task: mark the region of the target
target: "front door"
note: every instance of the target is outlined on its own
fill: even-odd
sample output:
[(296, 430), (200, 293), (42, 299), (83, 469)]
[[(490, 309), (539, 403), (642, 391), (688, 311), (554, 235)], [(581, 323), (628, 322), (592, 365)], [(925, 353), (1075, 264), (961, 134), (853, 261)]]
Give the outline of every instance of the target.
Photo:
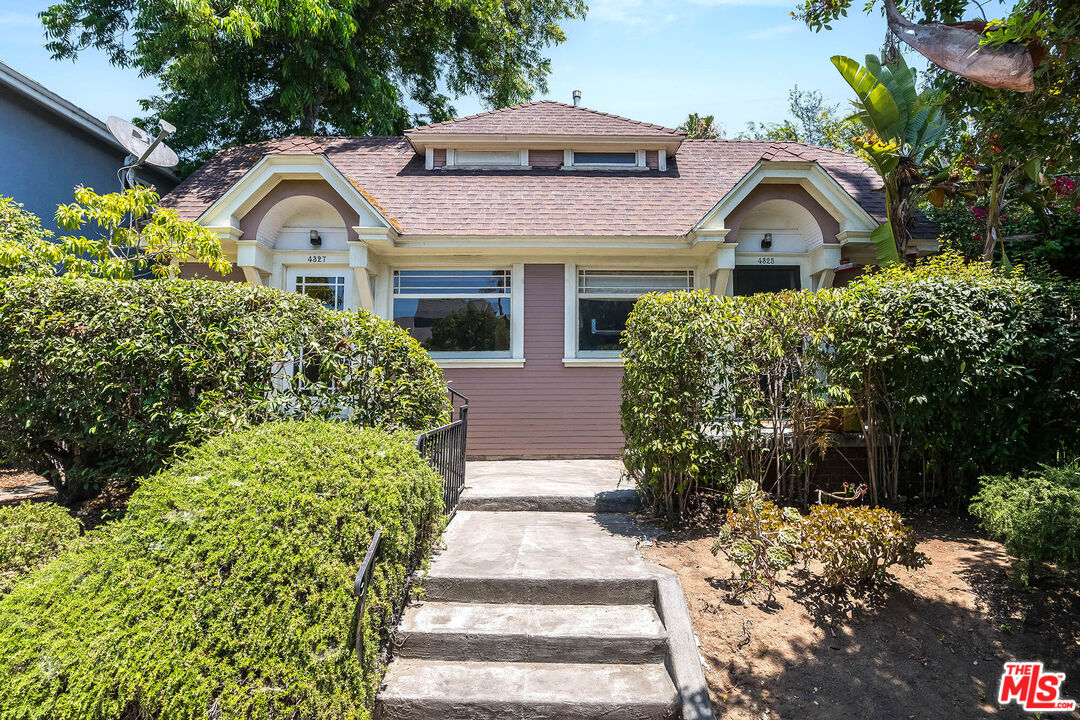
[(801, 270), (799, 266), (783, 266), (779, 265), (759, 266), (736, 266), (734, 270), (734, 296), (749, 295), (764, 292), (778, 292), (786, 290), (799, 290), (801, 286), (800, 276)]
[(350, 289), (347, 282), (348, 274), (347, 268), (327, 267), (303, 267), (289, 270), (287, 274), (287, 290), (306, 295), (318, 301), (330, 310), (343, 310), (351, 306)]

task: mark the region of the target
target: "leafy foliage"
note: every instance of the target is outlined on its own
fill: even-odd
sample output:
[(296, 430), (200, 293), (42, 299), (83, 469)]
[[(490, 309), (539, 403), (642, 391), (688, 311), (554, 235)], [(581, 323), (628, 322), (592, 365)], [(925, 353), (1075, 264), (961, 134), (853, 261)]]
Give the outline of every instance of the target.
[(23, 204), (16, 202), (13, 198), (0, 196), (0, 277), (15, 274), (26, 274), (51, 275), (55, 272), (49, 260), (51, 231), (44, 229), (39, 217), (24, 209)]
[(49, 502), (23, 502), (13, 505), (0, 507), (0, 597), (9, 592), (18, 580), (34, 569), (51, 561), (80, 536), (80, 523), (62, 506)]
[[(125, 517), (96, 531), (94, 540), (65, 553), (18, 585), (0, 603), (0, 714), (9, 718), (49, 717), (55, 720), (111, 720), (121, 717), (207, 718), (228, 717), (370, 718), (381, 671), (377, 654), (403, 598), (408, 569), (423, 561), (441, 524), (440, 478), (416, 452), (412, 435), (357, 428), (343, 423), (312, 420), (299, 423), (271, 423), (211, 440), (160, 474), (147, 479), (131, 498)], [(360, 627), (364, 640), (363, 658), (355, 655), (353, 637), (357, 624), (351, 584), (377, 526), (384, 532)]]
[(981, 478), (981, 487), (973, 498), (970, 510), (988, 532), (1003, 541), (1008, 552), (1021, 560), (1018, 569), (1018, 579), (1025, 585), (1038, 563), (1051, 562), (1072, 568), (1080, 565), (1080, 466), (1074, 463), (1059, 467), (1045, 466), (1036, 471), (1018, 476), (1000, 475)]
[(764, 589), (766, 604), (773, 601), (780, 572), (789, 569), (801, 555), (801, 515), (793, 508), (780, 509), (760, 491), (754, 481), (742, 481), (733, 489), (732, 507), (711, 549), (714, 556), (722, 552), (732, 564), (739, 568), (739, 576), (732, 578), (729, 585), (735, 598)]
[(241, 3), (222, 3), (211, 0), (59, 0), (41, 14), (50, 50), (56, 59), (73, 59), (90, 46), (105, 52), (114, 65), (136, 68), (141, 74), (158, 79), (161, 93), (142, 102), (152, 119), (164, 118), (180, 128), (169, 142), (179, 149), (188, 171), (221, 147), (298, 133), (396, 135), (413, 123), (408, 108), (418, 108), (433, 122), (452, 117), (451, 96), (474, 94), (492, 108), (528, 101), (535, 92), (546, 92), (550, 63), (543, 50), (566, 39), (560, 24), (585, 15), (586, 5), (580, 0), (521, 0), (512, 2), (417, 0), (251, 0)]
[(712, 548), (712, 554), (723, 553), (740, 572), (730, 580), (734, 597), (764, 591), (766, 604), (773, 601), (780, 573), (800, 562), (821, 576), (821, 581), (830, 588), (858, 594), (887, 579), (889, 567), (897, 564), (914, 569), (924, 566), (929, 560), (917, 550), (914, 530), (905, 526), (900, 514), (881, 508), (816, 504), (805, 516), (792, 507), (780, 508), (751, 480), (739, 482), (733, 491), (731, 508)]
[(181, 220), (175, 210), (157, 207), (159, 196), (151, 189), (140, 186), (123, 192), (99, 195), (89, 188), (79, 187), (75, 190), (76, 203), (58, 206), (56, 220), (63, 230), (78, 232), (89, 229), (87, 234), (62, 236), (55, 242), (46, 242), (33, 232), (15, 233), (14, 237), (0, 240), (0, 270), (7, 272), (24, 268), (38, 270), (60, 265), (66, 274), (130, 280), (138, 273), (150, 272), (161, 278), (173, 274), (172, 261), (191, 261), (205, 264), (225, 276), (232, 267), (221, 251), (220, 239), (198, 223)]
[(751, 480), (791, 500), (809, 500), (816, 457), (830, 442), (826, 426), (830, 405), (853, 405), (867, 442), (871, 503), (894, 502), (902, 495), (970, 497), (975, 477), (992, 469), (1025, 469), (1047, 461), (1080, 444), (1080, 301), (1073, 286), (1032, 279), (946, 254), (920, 263), (913, 270), (899, 265), (865, 276), (843, 288), (815, 293), (784, 293), (728, 298), (700, 292), (645, 296), (635, 306), (624, 335), (623, 424), (626, 464), (646, 498), (672, 520), (682, 517), (696, 492), (718, 492), (741, 480)]
[(860, 152), (860, 147), (855, 143), (864, 131), (858, 122), (840, 115), (838, 104), (826, 104), (820, 91), (803, 91), (796, 84), (789, 92), (789, 111), (791, 118), (778, 123), (748, 123), (746, 131), (738, 135), (740, 139), (800, 142), (845, 152)]
[(811, 506), (809, 514), (801, 522), (803, 548), (806, 560), (820, 562), (822, 581), (830, 588), (865, 589), (888, 578), (888, 567), (898, 564), (915, 570), (929, 562), (926, 556), (916, 550), (916, 536), (912, 529), (905, 526), (900, 515), (890, 510), (860, 506), (843, 507), (829, 503)]
[[(907, 257), (910, 232), (920, 194), (927, 190), (931, 182), (926, 173), (938, 145), (947, 128), (942, 111), (943, 96), (933, 91), (917, 92), (917, 71), (907, 66), (902, 54), (886, 64), (873, 55), (867, 55), (865, 67), (850, 58), (834, 55), (832, 62), (857, 95), (853, 103), (858, 118), (866, 128), (866, 135), (855, 141), (884, 183), (888, 221), (876, 234), (875, 243), (880, 263), (895, 262)], [(888, 247), (886, 226), (895, 248)]]
[(685, 121), (676, 128), (685, 132), (688, 139), (718, 139), (723, 137), (723, 131), (717, 126), (714, 115), (709, 115), (703, 116), (696, 113), (690, 113)]
[(34, 468), (70, 496), (91, 490), (105, 475), (138, 476), (154, 470), (182, 443), (194, 442), (225, 430), (278, 417), (345, 416), (358, 425), (417, 430), (436, 425), (447, 408), (442, 373), (413, 339), (396, 325), (366, 313), (333, 313), (306, 296), (246, 284), (183, 280), (109, 281), (64, 276), (60, 278), (15, 277), (0, 281), (0, 458)]

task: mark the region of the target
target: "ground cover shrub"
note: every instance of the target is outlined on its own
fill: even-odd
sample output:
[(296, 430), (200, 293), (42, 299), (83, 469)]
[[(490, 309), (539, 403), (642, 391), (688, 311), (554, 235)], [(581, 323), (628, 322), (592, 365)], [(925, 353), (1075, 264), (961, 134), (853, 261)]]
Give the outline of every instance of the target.
[(1059, 467), (1046, 466), (1036, 471), (1019, 475), (984, 476), (970, 506), (970, 511), (990, 534), (1003, 542), (1008, 552), (1019, 559), (1014, 579), (1026, 586), (1039, 564), (1050, 562), (1069, 568), (1080, 566), (1080, 466), (1075, 463)]
[(862, 595), (887, 578), (889, 567), (897, 564), (914, 569), (926, 565), (926, 556), (916, 550), (916, 536), (899, 514), (885, 509), (856, 505), (815, 504), (805, 516), (793, 507), (779, 507), (752, 481), (739, 482), (732, 494), (732, 505), (712, 547), (712, 555), (724, 554), (739, 572), (729, 580), (728, 587), (733, 597), (764, 593), (765, 603), (773, 602), (780, 574), (800, 562), (815, 573), (824, 585), (846, 595)]
[[(121, 718), (369, 718), (379, 677), (378, 648), (387, 635), (393, 609), (402, 598), (408, 568), (425, 558), (441, 525), (441, 481), (415, 450), (413, 434), (358, 428), (342, 422), (309, 421), (265, 424), (211, 439), (142, 484), (132, 497), (124, 517), (97, 530), (95, 538), (24, 578), (0, 604), (0, 717), (63, 720), (115, 720)], [(384, 532), (361, 624), (365, 642), (363, 658), (356, 657), (352, 634), (356, 624), (352, 582), (377, 526)]]
[(878, 507), (819, 504), (811, 507), (809, 513), (801, 522), (802, 544), (805, 560), (820, 562), (822, 580), (826, 586), (861, 592), (888, 578), (888, 568), (897, 564), (914, 570), (927, 564), (926, 556), (916, 550), (916, 535), (912, 529), (904, 525), (903, 519), (898, 513)]
[(107, 476), (140, 476), (156, 470), (178, 447), (226, 430), (283, 416), (346, 416), (358, 425), (417, 430), (436, 425), (447, 408), (443, 374), (414, 340), (396, 325), (366, 313), (333, 313), (305, 296), (247, 284), (189, 280), (112, 281), (67, 277), (22, 277), (0, 279), (0, 461), (33, 469), (51, 480), (68, 498), (94, 489)]
[(0, 506), (0, 596), (6, 594), (19, 579), (37, 567), (53, 560), (60, 552), (78, 539), (81, 531), (80, 523), (63, 507), (51, 502), (23, 502), (14, 505)]
[(801, 514), (793, 508), (780, 508), (761, 492), (753, 481), (742, 481), (733, 490), (732, 505), (711, 549), (713, 556), (723, 553), (732, 564), (739, 568), (738, 576), (730, 578), (729, 589), (735, 598), (765, 590), (765, 603), (773, 602), (780, 572), (789, 569), (802, 554)]

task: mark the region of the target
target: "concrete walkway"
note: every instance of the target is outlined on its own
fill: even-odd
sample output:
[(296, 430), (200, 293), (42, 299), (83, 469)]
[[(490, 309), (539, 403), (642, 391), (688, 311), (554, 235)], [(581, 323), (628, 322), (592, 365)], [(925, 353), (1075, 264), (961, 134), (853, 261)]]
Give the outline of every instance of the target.
[(623, 513), (637, 506), (636, 492), (620, 482), (620, 466), (612, 461), (505, 461), (469, 463), (459, 510), (444, 534), (445, 549), (433, 560), (424, 585), (424, 601), (408, 607), (396, 634), (396, 653), (376, 702), (379, 720), (421, 720), (597, 718), (635, 720), (713, 717), (697, 650), (679, 581), (672, 572), (645, 562), (637, 550), (639, 542), (655, 537), (656, 531)]

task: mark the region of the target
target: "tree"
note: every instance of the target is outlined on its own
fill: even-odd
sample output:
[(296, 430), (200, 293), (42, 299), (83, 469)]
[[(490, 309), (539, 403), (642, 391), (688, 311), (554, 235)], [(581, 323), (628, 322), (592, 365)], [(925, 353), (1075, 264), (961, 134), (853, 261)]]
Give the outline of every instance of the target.
[(848, 57), (834, 56), (832, 62), (857, 95), (853, 103), (859, 121), (866, 127), (867, 134), (857, 140), (867, 159), (882, 178), (884, 184), (888, 222), (879, 227), (872, 236), (880, 261), (895, 261), (906, 257), (912, 222), (920, 192), (927, 189), (928, 179), (925, 173), (935, 150), (947, 127), (941, 108), (943, 96), (930, 91), (917, 92), (917, 74), (899, 55), (892, 63), (884, 64), (874, 55), (866, 55), (866, 68)]
[(840, 114), (838, 104), (826, 105), (820, 90), (802, 91), (796, 84), (789, 92), (789, 112), (792, 117), (779, 123), (747, 123), (747, 130), (739, 135), (739, 139), (746, 139), (800, 142), (847, 152), (858, 152), (858, 146), (854, 141), (862, 132), (859, 123)]
[(180, 128), (172, 139), (188, 169), (220, 147), (289, 134), (397, 134), (415, 120), (407, 108), (416, 106), (429, 121), (448, 119), (453, 113), (448, 94), (476, 93), (488, 106), (499, 107), (527, 100), (537, 91), (545, 91), (551, 62), (541, 54), (547, 46), (564, 41), (562, 21), (585, 16), (584, 0), (235, 0), (60, 0), (41, 14), (53, 58), (73, 59), (90, 46), (105, 52), (113, 63), (158, 79), (162, 94), (143, 100), (147, 125), (162, 117)]
[(685, 131), (687, 139), (719, 139), (723, 137), (723, 130), (716, 125), (714, 115), (701, 116), (696, 113), (689, 113), (685, 121), (675, 129)]
[[(181, 220), (174, 210), (157, 207), (158, 194), (142, 186), (119, 193), (97, 194), (91, 189), (79, 186), (75, 191), (75, 203), (58, 206), (56, 219), (61, 229), (78, 233), (89, 229), (88, 235), (64, 235), (52, 243), (34, 229), (40, 229), (40, 220), (21, 210), (13, 214), (22, 220), (9, 235), (6, 218), (0, 237), (0, 268), (10, 272), (26, 270), (49, 271), (58, 268), (68, 274), (115, 279), (131, 279), (138, 273), (150, 272), (157, 276), (168, 276), (174, 273), (173, 261), (193, 261), (203, 263), (224, 276), (232, 268), (223, 254), (218, 237), (196, 223)], [(0, 209), (9, 214), (13, 202), (0, 202)], [(32, 221), (20, 216), (30, 215)]]
[(40, 219), (11, 197), (0, 197), (0, 277), (15, 274), (42, 274), (51, 275), (55, 272), (52, 263), (48, 260), (51, 232), (42, 227)]

